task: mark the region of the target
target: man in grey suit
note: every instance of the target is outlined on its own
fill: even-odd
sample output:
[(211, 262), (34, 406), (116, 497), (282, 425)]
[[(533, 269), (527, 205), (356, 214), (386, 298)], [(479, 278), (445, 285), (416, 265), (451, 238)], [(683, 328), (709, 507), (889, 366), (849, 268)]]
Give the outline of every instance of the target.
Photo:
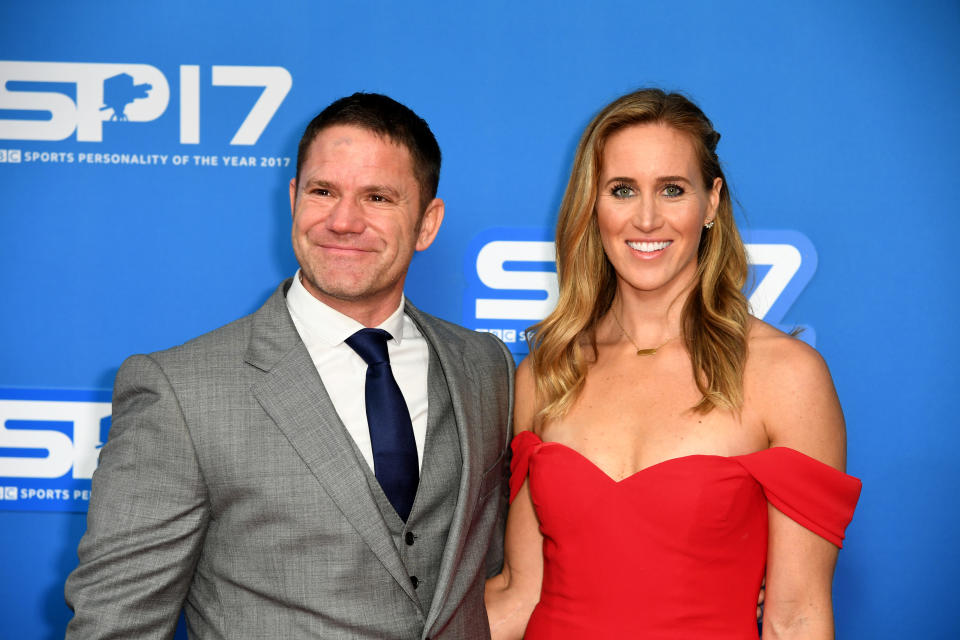
[(296, 177), (290, 183), (294, 251), (301, 267), (255, 313), (171, 350), (129, 358), (119, 370), (114, 391), (112, 428), (94, 477), (87, 531), (79, 546), (80, 563), (66, 583), (66, 597), (75, 614), (67, 638), (170, 638), (182, 607), (192, 639), (264, 638), (475, 639), (489, 636), (483, 601), (484, 579), (500, 570), (514, 369), (510, 353), (494, 336), (469, 331), (423, 313), (403, 298), (403, 283), (413, 254), (430, 246), (445, 215), (443, 202), (436, 197), (441, 152), (426, 123), (403, 105), (378, 94), (356, 94), (332, 103), (309, 124), (299, 146)]

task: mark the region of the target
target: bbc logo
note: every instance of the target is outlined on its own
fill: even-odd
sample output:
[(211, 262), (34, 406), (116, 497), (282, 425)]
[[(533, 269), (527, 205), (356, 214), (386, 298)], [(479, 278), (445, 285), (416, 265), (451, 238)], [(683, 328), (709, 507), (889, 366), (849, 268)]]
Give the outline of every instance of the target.
[(22, 163), (21, 149), (0, 149), (0, 163)]
[[(496, 336), (506, 343), (515, 343), (517, 340), (517, 331), (514, 329), (504, 329), (482, 328), (476, 328), (474, 331), (494, 334)], [(521, 334), (521, 341), (523, 338)]]
[(18, 500), (18, 487), (14, 486), (5, 486), (0, 488), (0, 499), (5, 500)]

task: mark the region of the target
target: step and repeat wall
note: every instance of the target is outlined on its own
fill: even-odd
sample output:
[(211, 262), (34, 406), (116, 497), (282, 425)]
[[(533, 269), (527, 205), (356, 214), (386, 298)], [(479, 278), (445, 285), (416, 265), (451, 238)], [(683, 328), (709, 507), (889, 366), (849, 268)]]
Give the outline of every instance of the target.
[(577, 139), (596, 110), (622, 93), (647, 85), (683, 91), (698, 101), (723, 135), (718, 150), (731, 183), (751, 260), (749, 294), (754, 314), (783, 329), (799, 327), (830, 364), (848, 423), (848, 470), (864, 480), (863, 495), (837, 566), (834, 595), (839, 638), (953, 638), (960, 621), (956, 611), (958, 452), (955, 240), (958, 206), (960, 9), (956, 2), (541, 2), (243, 2), (226, 3), (3, 3), (0, 7), (0, 551), (0, 638), (60, 638), (71, 614), (63, 599), (63, 581), (75, 565), (98, 452), (110, 429), (110, 392), (118, 366), (127, 355), (170, 347), (255, 310), (282, 279), (294, 273), (287, 183), (295, 171), (296, 144), (305, 124), (328, 102), (359, 90), (387, 93), (427, 119), (445, 153), (440, 188), (448, 213), (435, 245), (414, 259), (406, 293), (422, 309), (472, 328), (496, 333), (520, 359), (527, 352), (522, 330), (549, 312), (557, 296), (552, 233)]

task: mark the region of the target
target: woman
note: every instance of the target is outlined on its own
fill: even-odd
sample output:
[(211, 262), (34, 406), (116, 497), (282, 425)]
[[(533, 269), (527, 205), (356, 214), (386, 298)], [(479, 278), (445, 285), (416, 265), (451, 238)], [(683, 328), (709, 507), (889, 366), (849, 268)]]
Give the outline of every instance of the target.
[(756, 599), (766, 576), (763, 638), (833, 638), (831, 583), (837, 552), (860, 491), (860, 482), (844, 473), (845, 439), (843, 415), (826, 365), (814, 349), (751, 316), (742, 290), (747, 272), (745, 250), (734, 223), (729, 191), (715, 152), (720, 136), (700, 109), (682, 96), (648, 88), (620, 98), (599, 113), (582, 136), (559, 216), (556, 253), (561, 295), (555, 311), (531, 331), (531, 355), (518, 368), (511, 487), (504, 572), (487, 583), (486, 598), (494, 638), (757, 638)]

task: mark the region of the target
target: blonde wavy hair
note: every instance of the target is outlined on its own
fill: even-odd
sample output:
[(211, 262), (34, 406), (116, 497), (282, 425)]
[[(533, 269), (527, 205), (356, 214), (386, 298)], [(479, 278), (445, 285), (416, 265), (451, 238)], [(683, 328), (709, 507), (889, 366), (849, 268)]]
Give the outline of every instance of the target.
[(695, 147), (705, 188), (710, 189), (718, 176), (723, 181), (714, 227), (703, 231), (698, 250), (698, 266), (693, 287), (682, 310), (682, 339), (694, 367), (696, 384), (703, 398), (691, 409), (706, 414), (716, 407), (738, 410), (744, 401), (742, 384), (749, 310), (742, 288), (747, 277), (747, 260), (744, 246), (735, 224), (730, 193), (715, 150), (720, 137), (705, 114), (685, 96), (650, 87), (625, 95), (605, 107), (588, 125), (578, 145), (571, 174), (559, 212), (556, 239), (556, 260), (559, 285), (559, 301), (551, 314), (528, 331), (531, 362), (536, 381), (538, 421), (557, 420), (568, 412), (584, 386), (588, 362), (584, 348), (586, 342), (597, 356), (596, 327), (612, 305), (617, 285), (615, 272), (603, 249), (595, 211), (604, 145), (613, 133), (634, 125), (650, 123), (666, 124), (688, 135)]

